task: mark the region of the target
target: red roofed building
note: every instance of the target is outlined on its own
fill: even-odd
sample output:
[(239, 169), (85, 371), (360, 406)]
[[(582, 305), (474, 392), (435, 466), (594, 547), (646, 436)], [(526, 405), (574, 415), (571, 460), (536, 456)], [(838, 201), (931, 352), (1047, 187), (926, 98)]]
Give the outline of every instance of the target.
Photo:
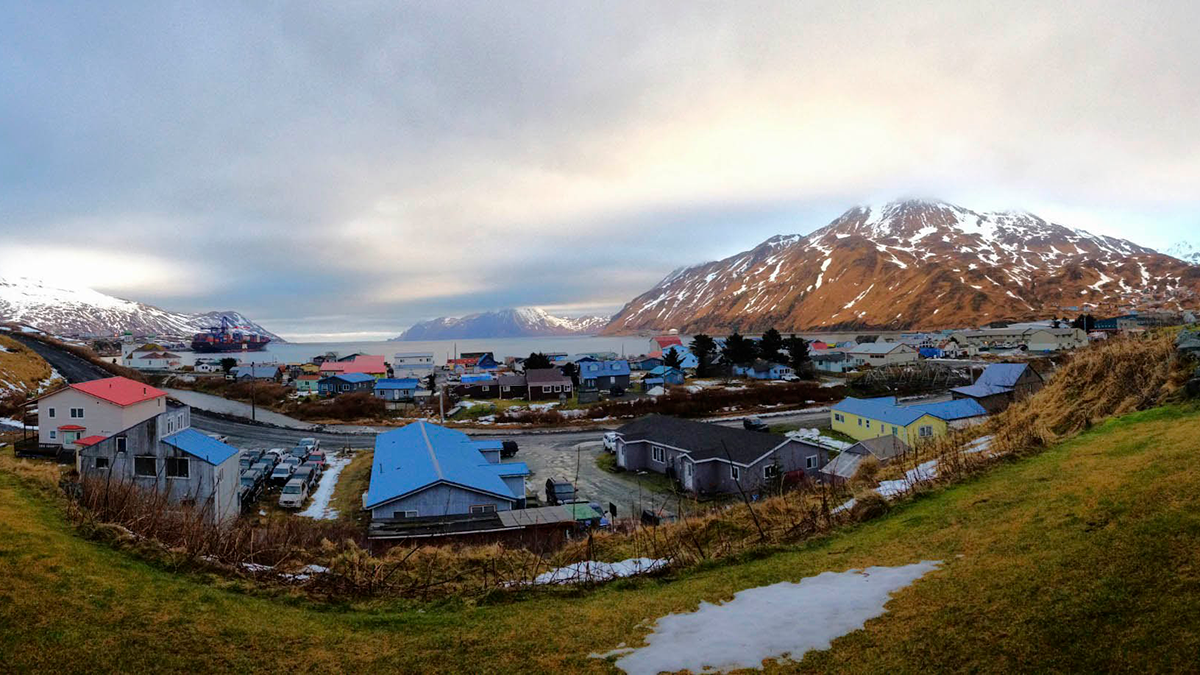
[(387, 368), (384, 357), (380, 355), (364, 355), (360, 354), (349, 357), (345, 360), (331, 361), (326, 361), (320, 365), (320, 372), (322, 376), (327, 376), (339, 374), (364, 373), (379, 379), (387, 376)]
[(72, 385), (38, 398), (39, 428), (39, 444), (43, 446), (58, 446), (67, 450), (75, 449), (79, 440), (97, 436), (105, 438), (129, 428), (166, 410), (166, 393), (154, 387), (122, 377), (114, 377)]

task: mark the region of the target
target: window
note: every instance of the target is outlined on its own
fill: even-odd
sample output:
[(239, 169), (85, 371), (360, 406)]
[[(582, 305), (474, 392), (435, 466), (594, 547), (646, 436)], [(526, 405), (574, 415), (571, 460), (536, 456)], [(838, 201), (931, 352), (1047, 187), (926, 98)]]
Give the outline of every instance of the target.
[(51, 418), (55, 418), (56, 416), (56, 409), (52, 407), (49, 407), (47, 413), (48, 411), (48, 417)]
[(806, 469), (812, 469), (817, 468), (818, 460), (818, 455), (812, 455), (807, 457), (805, 463)]
[(419, 516), (419, 511), (415, 510), (405, 510), (396, 512), (396, 517), (405, 518), (414, 518)]
[(863, 421), (860, 417), (857, 421), (858, 422), (858, 426), (863, 426)]
[(121, 453), (126, 452), (127, 448), (127, 438), (124, 436), (117, 436), (115, 440), (116, 451)]
[(871, 428), (871, 420), (866, 420), (866, 421), (865, 425), (867, 429)]
[(482, 387), (482, 391), (485, 392), (490, 392), (490, 386), (486, 386), (486, 385)]
[(550, 386), (543, 386), (542, 389), (543, 393), (552, 393), (552, 389), (554, 389)]
[(507, 385), (505, 385), (501, 387), (501, 391), (504, 392), (508, 392), (511, 390), (511, 386)]
[(81, 408), (70, 408), (70, 417), (74, 419), (83, 419), (85, 415), (84, 414), (84, 408), (80, 407)]
[(898, 427), (894, 426), (892, 426), (892, 435), (898, 435)]
[(562, 392), (562, 386), (560, 385), (555, 385), (553, 389), (555, 393), (559, 393)]
[(835, 413), (834, 416), (835, 421), (840, 422), (845, 422), (845, 419), (843, 415), (839, 413)]
[(496, 506), (493, 504), (484, 504), (482, 505), (474, 505), (470, 506), (470, 513), (474, 514), (491, 513), (496, 512)]
[(765, 479), (771, 479), (777, 477), (779, 474), (779, 468), (776, 464), (771, 464), (764, 467), (763, 474)]
[(735, 481), (740, 481), (740, 468), (731, 464), (730, 469), (730, 474), (731, 478)]
[(52, 440), (56, 439), (57, 435), (57, 431), (55, 430), (50, 430), (49, 434), (49, 438)]
[(189, 460), (185, 458), (166, 458), (166, 475), (170, 478), (187, 478), (189, 475)]
[(96, 469), (105, 469), (109, 467), (109, 458), (105, 457), (96, 457), (94, 465)]
[(687, 462), (685, 465), (685, 471), (688, 478), (692, 478), (694, 471), (694, 466), (692, 462)]
[(661, 463), (665, 463), (665, 448), (658, 446), (652, 446), (652, 457), (653, 461)]
[(932, 426), (923, 426), (919, 428), (919, 438), (928, 438), (933, 436), (933, 430)]
[(134, 458), (134, 470), (135, 476), (148, 477), (152, 477), (156, 476), (157, 470), (156, 461), (156, 457), (152, 456), (140, 456)]

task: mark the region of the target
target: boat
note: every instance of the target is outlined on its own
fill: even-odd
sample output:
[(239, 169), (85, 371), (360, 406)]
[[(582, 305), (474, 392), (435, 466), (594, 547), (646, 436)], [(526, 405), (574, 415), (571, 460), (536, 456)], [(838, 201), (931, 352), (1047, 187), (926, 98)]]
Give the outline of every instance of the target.
[(201, 353), (212, 353), (254, 351), (261, 351), (271, 342), (271, 338), (253, 331), (234, 325), (227, 317), (222, 316), (220, 325), (208, 328), (205, 332), (196, 333), (193, 337), (191, 345), (194, 352)]

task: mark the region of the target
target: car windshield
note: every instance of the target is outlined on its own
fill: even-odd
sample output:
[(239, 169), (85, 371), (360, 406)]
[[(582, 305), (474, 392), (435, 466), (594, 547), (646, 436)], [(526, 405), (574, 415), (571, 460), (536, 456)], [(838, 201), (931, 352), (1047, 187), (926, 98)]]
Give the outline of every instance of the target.
[(301, 491), (301, 487), (298, 485), (289, 485), (284, 487), (283, 492), (285, 494), (299, 494)]
[(241, 479), (241, 483), (248, 486), (253, 485), (254, 481), (254, 477), (250, 476), (243, 476)]

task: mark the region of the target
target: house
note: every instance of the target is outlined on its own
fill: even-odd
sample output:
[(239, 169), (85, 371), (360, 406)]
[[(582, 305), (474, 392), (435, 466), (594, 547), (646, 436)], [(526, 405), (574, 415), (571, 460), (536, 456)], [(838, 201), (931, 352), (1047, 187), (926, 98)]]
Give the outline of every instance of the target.
[(651, 387), (657, 385), (682, 385), (685, 381), (686, 377), (684, 372), (676, 368), (661, 365), (648, 371), (647, 375), (642, 381), (644, 387)]
[(894, 458), (909, 452), (910, 448), (896, 436), (889, 435), (863, 440), (844, 450), (821, 468), (821, 476), (827, 482), (848, 482), (855, 474), (863, 461), (869, 457), (874, 457), (880, 466), (884, 466)]
[(200, 373), (219, 373), (224, 371), (223, 367), (219, 359), (207, 358), (197, 358), (194, 363), (194, 371)]
[(676, 335), (667, 335), (654, 337), (650, 339), (650, 343), (651, 355), (660, 356), (664, 350), (672, 346), (683, 347), (683, 343), (680, 337)]
[(867, 365), (875, 367), (912, 363), (918, 360), (918, 352), (916, 348), (903, 343), (869, 343), (857, 345), (846, 352), (858, 365)]
[(511, 399), (526, 398), (528, 395), (528, 388), (525, 374), (503, 373), (497, 375), (499, 390), (499, 399)]
[(393, 363), (393, 375), (400, 378), (411, 377), (425, 377), (434, 370), (434, 354), (430, 352), (410, 352), (408, 353), (395, 353)]
[(631, 368), (634, 370), (643, 371), (649, 371), (654, 369), (663, 365), (663, 359), (660, 357), (653, 357), (647, 356), (645, 357), (637, 358), (630, 361)]
[(309, 362), (300, 365), (301, 373), (309, 375), (320, 375), (320, 364)]
[(295, 378), (294, 383), (297, 392), (305, 394), (315, 394), (319, 393), (319, 383), (321, 376), (314, 374), (304, 374)]
[(811, 354), (810, 359), (814, 366), (818, 371), (830, 373), (842, 373), (854, 370), (857, 366), (856, 361), (843, 352), (827, 350), (821, 353)]
[(382, 399), (387, 403), (389, 408), (400, 407), (396, 404), (405, 404), (415, 402), (420, 382), (419, 378), (386, 378), (374, 381), (373, 388), (374, 396)]
[(1054, 328), (1016, 325), (1008, 327), (955, 332), (949, 338), (961, 346), (970, 345), (982, 350), (1003, 349), (1026, 349), (1030, 351), (1064, 351), (1086, 346), (1088, 340), (1086, 332), (1077, 328)]
[(628, 390), (630, 382), (631, 369), (627, 360), (580, 360), (577, 364), (581, 390), (607, 390), (617, 387)]
[(337, 360), (325, 360), (320, 364), (319, 373), (326, 377), (338, 374), (366, 374), (376, 379), (381, 379), (387, 376), (387, 366), (382, 355), (372, 355), (356, 354)]
[(464, 375), (460, 383), (454, 387), (455, 394), (462, 397), (469, 397), (479, 399), (485, 399), (498, 398), (499, 392), (499, 384), (497, 378), (491, 375), (478, 375), (474, 376)]
[(771, 363), (761, 359), (757, 359), (751, 366), (733, 366), (733, 371), (734, 375), (747, 377), (760, 380), (781, 380), (786, 376), (794, 374), (793, 368), (784, 364)]
[(39, 445), (69, 451), (76, 449), (76, 440), (94, 436), (108, 437), (165, 411), (167, 394), (157, 388), (123, 377), (112, 377), (72, 385), (43, 396), (37, 400), (39, 423)]
[(280, 378), (280, 367), (277, 365), (241, 365), (233, 368), (230, 372), (230, 377), (240, 382), (253, 380), (258, 381), (278, 381)]
[(220, 523), (232, 522), (240, 512), (238, 450), (190, 427), (190, 408), (180, 405), (169, 405), (167, 409), (106, 437), (99, 434), (81, 439), (76, 463), (86, 491), (111, 489), (116, 484), (126, 484), (164, 494), (170, 503), (186, 503), (195, 506), (208, 520)]
[(650, 415), (624, 425), (616, 431), (616, 461), (618, 466), (631, 471), (653, 471), (677, 479), (687, 493), (703, 495), (754, 492), (769, 486), (778, 479), (817, 478), (821, 467), (828, 462), (827, 450), (803, 440), (659, 415)]
[(363, 498), (363, 507), (370, 512), (372, 522), (404, 518), (447, 517), (465, 514), (482, 514), (523, 507), (526, 493), (525, 480), (531, 473), (525, 463), (500, 463), (500, 441), (475, 441), (462, 432), (419, 421), (376, 436), (369, 487)]
[(951, 389), (953, 399), (973, 399), (991, 414), (1002, 411), (1012, 403), (1036, 392), (1045, 384), (1043, 378), (1027, 364), (1008, 363), (988, 365), (972, 385)]
[(699, 360), (695, 355), (681, 346), (669, 346), (662, 351), (662, 356), (665, 363), (668, 354), (674, 353), (678, 359), (680, 364), (678, 367), (684, 370), (695, 370), (699, 365)]
[(183, 363), (180, 355), (171, 352), (163, 351), (137, 352), (136, 351), (124, 358), (124, 365), (139, 370), (176, 370), (182, 367)]
[(547, 368), (545, 369), (526, 369), (525, 374), (528, 400), (557, 400), (562, 396), (571, 398), (573, 386), (571, 378), (567, 377), (557, 368)]
[(375, 379), (372, 375), (365, 373), (347, 373), (345, 374), (337, 374), (325, 377), (318, 381), (318, 391), (321, 396), (325, 397), (348, 393), (365, 392), (372, 392)]
[(865, 399), (849, 397), (831, 407), (831, 426), (833, 430), (846, 434), (860, 441), (887, 435), (895, 436), (910, 447), (929, 439), (943, 435), (951, 428), (960, 428), (983, 420), (988, 412), (972, 400), (948, 401), (940, 403), (899, 406), (896, 397)]

